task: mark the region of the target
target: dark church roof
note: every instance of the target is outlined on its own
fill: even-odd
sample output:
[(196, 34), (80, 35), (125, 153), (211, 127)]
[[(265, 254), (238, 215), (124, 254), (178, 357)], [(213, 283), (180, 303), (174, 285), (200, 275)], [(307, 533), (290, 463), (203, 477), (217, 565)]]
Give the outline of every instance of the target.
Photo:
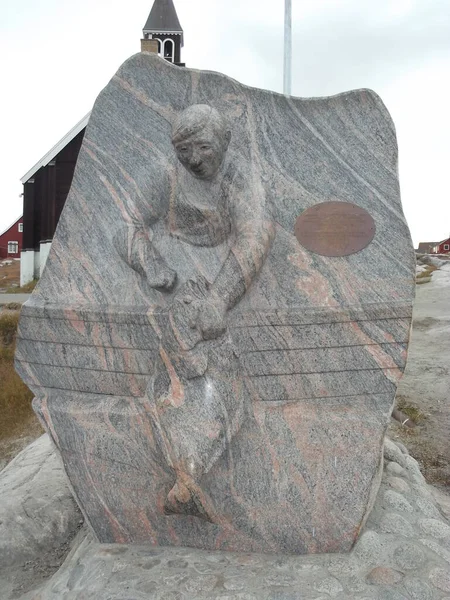
[(155, 1), (143, 30), (144, 33), (177, 33), (182, 34), (183, 32), (172, 0), (155, 0)]

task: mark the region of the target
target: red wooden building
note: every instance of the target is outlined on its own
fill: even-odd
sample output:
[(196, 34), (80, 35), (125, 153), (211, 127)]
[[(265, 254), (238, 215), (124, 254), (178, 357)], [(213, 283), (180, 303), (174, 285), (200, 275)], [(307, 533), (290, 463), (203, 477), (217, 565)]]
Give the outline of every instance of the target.
[(437, 243), (434, 247), (433, 249), (433, 253), (436, 254), (450, 254), (450, 237), (442, 241)]
[(20, 254), (22, 249), (23, 235), (23, 218), (20, 217), (8, 228), (4, 232), (0, 234), (0, 259), (11, 258), (20, 258)]

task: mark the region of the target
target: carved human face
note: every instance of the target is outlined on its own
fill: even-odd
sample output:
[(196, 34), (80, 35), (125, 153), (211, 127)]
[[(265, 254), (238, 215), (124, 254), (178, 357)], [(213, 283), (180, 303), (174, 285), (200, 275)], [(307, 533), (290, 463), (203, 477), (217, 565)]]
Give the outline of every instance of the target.
[(205, 180), (213, 179), (217, 173), (223, 161), (228, 146), (229, 138), (228, 134), (223, 141), (220, 136), (211, 124), (207, 124), (204, 128), (187, 138), (178, 140), (173, 144), (178, 158), (181, 163), (191, 174), (197, 178)]

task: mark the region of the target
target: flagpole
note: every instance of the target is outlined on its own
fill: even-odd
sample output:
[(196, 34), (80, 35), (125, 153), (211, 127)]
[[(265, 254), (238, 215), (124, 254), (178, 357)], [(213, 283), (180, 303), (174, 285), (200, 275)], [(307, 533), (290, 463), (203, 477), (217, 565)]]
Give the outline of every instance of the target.
[(284, 35), (284, 66), (283, 89), (283, 93), (286, 95), (291, 95), (291, 76), (292, 54), (292, 0), (285, 0), (285, 12)]

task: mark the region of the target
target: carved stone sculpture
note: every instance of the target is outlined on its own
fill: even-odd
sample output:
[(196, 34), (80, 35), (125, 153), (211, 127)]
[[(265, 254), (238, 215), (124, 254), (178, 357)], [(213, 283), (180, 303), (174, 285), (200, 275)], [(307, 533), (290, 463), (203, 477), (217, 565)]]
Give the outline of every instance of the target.
[(61, 453), (79, 504), (99, 541), (186, 545), (209, 549), (306, 553), (350, 550), (367, 515), (379, 483), (383, 441), (398, 380), (405, 366), (414, 284), (414, 253), (399, 198), (395, 133), (387, 111), (374, 93), (364, 90), (324, 99), (301, 100), (245, 87), (221, 75), (178, 68), (144, 52), (126, 62), (97, 99), (83, 143), (71, 189), (41, 282), (21, 314), (16, 368), (35, 394), (34, 407)]

